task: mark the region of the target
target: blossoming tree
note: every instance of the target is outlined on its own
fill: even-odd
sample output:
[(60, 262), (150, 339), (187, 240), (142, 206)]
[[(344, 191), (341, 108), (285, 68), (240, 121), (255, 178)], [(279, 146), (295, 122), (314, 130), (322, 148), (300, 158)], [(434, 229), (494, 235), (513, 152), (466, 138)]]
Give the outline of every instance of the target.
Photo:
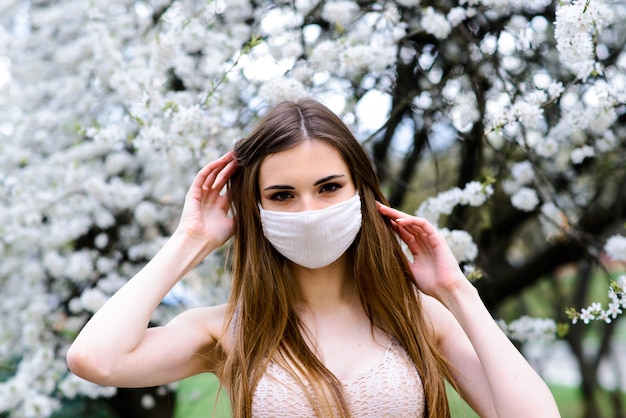
[[(68, 374), (63, 357), (68, 345), (91, 314), (157, 251), (177, 221), (183, 198), (196, 170), (244, 136), (269, 104), (306, 95), (315, 95), (343, 117), (370, 151), (392, 204), (426, 217), (442, 229), (460, 261), (495, 314), (499, 301), (515, 295), (567, 265), (576, 264), (578, 277), (571, 292), (561, 293), (555, 283), (554, 321), (528, 319), (502, 326), (520, 342), (539, 329), (554, 336), (557, 321), (576, 321), (567, 337), (579, 360), (591, 417), (598, 360), (588, 361), (581, 351), (585, 323), (602, 325), (598, 359), (607, 353), (615, 322), (626, 306), (624, 268), (626, 260), (626, 166), (626, 51), (626, 4), (618, 0), (557, 1), (541, 0), (380, 1), (112, 0), (106, 2), (19, 0), (0, 3), (0, 289), (0, 412), (15, 417), (47, 417), (74, 396), (111, 397), (117, 390), (92, 385)], [(171, 294), (152, 321), (160, 324), (183, 307), (225, 300), (229, 282), (219, 253), (204, 262)], [(606, 281), (607, 304), (588, 298), (589, 277), (608, 260), (618, 276)]]

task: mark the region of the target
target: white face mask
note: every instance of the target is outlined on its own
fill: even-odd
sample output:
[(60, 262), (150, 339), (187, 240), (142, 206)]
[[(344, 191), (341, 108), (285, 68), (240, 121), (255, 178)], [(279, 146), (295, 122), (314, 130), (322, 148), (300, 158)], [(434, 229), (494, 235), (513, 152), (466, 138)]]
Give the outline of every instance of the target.
[(318, 210), (295, 212), (288, 212), (265, 210), (259, 205), (263, 233), (275, 249), (288, 259), (297, 264), (311, 269), (320, 268), (328, 265), (335, 261), (348, 249), (355, 239), (361, 227), (361, 202), (358, 194), (343, 202)]

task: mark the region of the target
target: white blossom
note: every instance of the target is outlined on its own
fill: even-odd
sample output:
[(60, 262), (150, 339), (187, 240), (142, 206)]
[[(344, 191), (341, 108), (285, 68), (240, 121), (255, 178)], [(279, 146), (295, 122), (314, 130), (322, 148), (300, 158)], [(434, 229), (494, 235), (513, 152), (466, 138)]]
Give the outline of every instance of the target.
[(303, 14), (298, 13), (290, 8), (284, 7), (277, 7), (269, 10), (261, 21), (261, 28), (264, 34), (271, 36), (279, 35), (285, 31), (298, 26), (303, 22)]
[(548, 87), (547, 91), (550, 99), (553, 99), (558, 97), (563, 93), (564, 89), (563, 83), (559, 82), (551, 81), (549, 86)]
[(516, 118), (527, 127), (534, 128), (538, 127), (543, 120), (543, 111), (539, 104), (524, 100), (520, 100), (515, 103), (511, 110), (512, 115)]
[(443, 192), (432, 198), (427, 199), (416, 212), (417, 216), (424, 217), (434, 223), (436, 223), (440, 215), (446, 215), (450, 214), (456, 205), (460, 202), (461, 190), (457, 188), (452, 188), (450, 190)]
[(64, 268), (65, 274), (73, 281), (79, 282), (94, 277), (93, 255), (86, 251), (78, 251), (70, 254), (66, 261)]
[(429, 198), (421, 204), (415, 213), (418, 216), (426, 218), (431, 222), (436, 225), (440, 216), (451, 214), (455, 206), (460, 205), (481, 206), (493, 193), (493, 189), (491, 185), (477, 182), (468, 182), (463, 189), (453, 188), (443, 192), (434, 197)]
[(384, 71), (394, 60), (394, 54), (385, 46), (361, 44), (345, 48), (340, 54), (342, 72), (349, 77), (360, 74), (370, 69), (373, 71)]
[(99, 233), (96, 237), (94, 241), (95, 246), (100, 249), (101, 249), (105, 248), (108, 244), (109, 243), (109, 239), (107, 235), (103, 233)]
[(455, 97), (453, 108), (450, 113), (455, 128), (462, 132), (468, 132), (472, 127), (480, 118), (480, 113), (478, 112), (476, 99), (473, 94), (460, 94)]
[(447, 38), (451, 31), (452, 27), (450, 23), (445, 16), (440, 13), (436, 11), (431, 7), (427, 7), (424, 11), (423, 15), (420, 22), (422, 27), (427, 33), (431, 34), (437, 38), (442, 39)]
[(589, 308), (584, 308), (581, 310), (580, 319), (586, 324), (587, 324), (592, 320), (596, 319), (596, 316), (591, 312), (593, 311)]
[(92, 289), (87, 289), (81, 294), (79, 298), (72, 300), (71, 308), (75, 312), (79, 312), (84, 310), (89, 312), (94, 313), (109, 299), (110, 295), (103, 293), (100, 289), (96, 288), (90, 288)]
[(572, 150), (570, 157), (574, 164), (578, 164), (582, 163), (584, 159), (589, 158), (595, 156), (595, 151), (593, 147), (586, 145), (585, 146)]
[(303, 97), (307, 95), (306, 90), (303, 84), (295, 80), (283, 77), (278, 77), (270, 80), (262, 85), (259, 91), (259, 95), (270, 104), (274, 104), (286, 100), (295, 100)]
[[(103, 273), (107, 273), (106, 276), (98, 281), (97, 286), (102, 291), (106, 293), (111, 295), (121, 288), (127, 281), (126, 279), (120, 276), (117, 272), (111, 269), (108, 271), (103, 271)], [(112, 264), (115, 262), (112, 260), (106, 260)]]
[(143, 226), (151, 226), (159, 221), (159, 215), (158, 208), (152, 203), (147, 201), (143, 201), (138, 204), (133, 212), (138, 223)]
[(60, 400), (31, 391), (30, 395), (15, 413), (13, 416), (16, 418), (25, 417), (47, 417), (49, 416), (60, 407)]
[(343, 48), (335, 42), (328, 40), (324, 40), (315, 45), (311, 53), (309, 64), (320, 71), (330, 71), (337, 68), (339, 64), (338, 53), (336, 53)]
[(538, 342), (536, 341), (549, 342), (556, 339), (557, 325), (553, 319), (543, 318), (538, 318), (525, 315), (507, 324), (503, 324), (503, 328), (506, 334), (511, 338), (522, 343), (527, 342)]
[(152, 395), (148, 394), (144, 394), (141, 399), (141, 406), (145, 409), (151, 409), (155, 407), (156, 403), (156, 401)]
[(626, 275), (620, 275), (616, 281), (611, 282), (611, 286), (609, 287), (608, 294), (610, 301), (606, 310), (602, 306), (601, 302), (593, 302), (588, 306), (577, 311), (572, 308), (567, 308), (566, 313), (570, 318), (573, 324), (576, 324), (578, 320), (582, 320), (585, 325), (594, 320), (600, 320), (606, 323), (610, 323), (623, 313), (623, 309), (626, 308)]
[(107, 175), (116, 175), (121, 173), (127, 169), (132, 167), (135, 162), (134, 158), (129, 153), (125, 152), (115, 152), (107, 156), (104, 168)]
[(489, 184), (484, 184), (477, 181), (473, 181), (466, 184), (462, 191), (461, 195), (459, 197), (459, 203), (463, 205), (469, 205), (475, 207), (480, 206), (486, 202), (489, 197), (493, 194), (493, 187)]
[(511, 198), (511, 202), (513, 206), (520, 210), (529, 212), (535, 209), (539, 203), (539, 198), (535, 190), (527, 187), (521, 187)]
[(459, 230), (449, 230), (444, 228), (440, 230), (451, 250), (458, 262), (473, 261), (478, 254), (478, 248), (474, 242), (470, 234), (465, 231)]
[(116, 388), (100, 386), (85, 380), (73, 374), (68, 374), (59, 384), (59, 388), (66, 397), (72, 399), (80, 395), (85, 395), (88, 397), (93, 399), (101, 397), (108, 397), (112, 396), (117, 392)]
[[(617, 113), (614, 107), (609, 105), (613, 104), (609, 102), (608, 105), (610, 106), (602, 106), (595, 108), (593, 112), (589, 112), (589, 128), (592, 133), (599, 135), (605, 133), (610, 127), (617, 119)], [(608, 98), (603, 100), (608, 101)]]
[(354, 1), (346, 0), (339, 0), (337, 1), (332, 1), (325, 3), (322, 12), (322, 18), (330, 22), (344, 26), (349, 25), (355, 17), (359, 11), (359, 6)]
[(557, 43), (557, 48), (562, 62), (569, 66), (581, 80), (585, 80), (596, 69), (595, 62), (594, 43), (593, 38), (597, 35), (596, 31), (601, 30), (611, 22), (614, 15), (603, 1), (579, 1), (569, 4), (565, 3), (558, 6), (556, 11), (555, 36)]
[(615, 261), (626, 261), (626, 236), (620, 235), (614, 235), (607, 239), (605, 244), (604, 249), (608, 256), (610, 258)]
[(606, 312), (606, 315), (612, 319), (616, 319), (619, 315), (623, 313), (623, 309), (622, 311), (621, 306), (619, 303), (610, 303)]
[(535, 144), (534, 149), (540, 157), (547, 158), (551, 158), (555, 156), (559, 150), (559, 143), (553, 137), (548, 137), (543, 140), (539, 141)]
[(58, 276), (64, 274), (65, 268), (67, 262), (63, 256), (56, 251), (49, 251), (44, 255), (43, 264), (44, 266), (52, 276)]
[(516, 184), (520, 185), (525, 185), (529, 184), (533, 181), (535, 177), (535, 173), (532, 164), (527, 160), (521, 162), (515, 163), (511, 168), (511, 173), (514, 180)]
[(460, 23), (466, 19), (467, 15), (466, 9), (462, 7), (452, 7), (448, 13), (447, 18), (450, 23), (453, 27), (458, 25)]

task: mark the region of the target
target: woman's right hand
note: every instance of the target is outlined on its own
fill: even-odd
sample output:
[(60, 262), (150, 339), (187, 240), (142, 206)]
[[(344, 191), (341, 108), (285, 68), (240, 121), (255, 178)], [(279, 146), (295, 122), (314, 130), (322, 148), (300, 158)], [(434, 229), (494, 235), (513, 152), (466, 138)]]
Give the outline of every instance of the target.
[(231, 175), (236, 171), (237, 167), (233, 152), (231, 150), (220, 158), (209, 163), (199, 171), (186, 195), (180, 222), (175, 233), (182, 234), (208, 251), (220, 246), (233, 234), (234, 224), (233, 218), (228, 216), (229, 198), (227, 193), (221, 193)]

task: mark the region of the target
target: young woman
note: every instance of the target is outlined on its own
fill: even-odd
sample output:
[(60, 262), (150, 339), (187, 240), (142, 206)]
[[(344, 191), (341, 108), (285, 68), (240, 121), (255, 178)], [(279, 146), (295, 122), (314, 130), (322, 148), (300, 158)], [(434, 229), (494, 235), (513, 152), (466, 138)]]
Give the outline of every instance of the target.
[[(441, 235), (426, 221), (388, 207), (366, 153), (341, 120), (327, 108), (310, 98), (294, 102), (284, 102), (271, 109), (248, 138), (240, 140), (232, 151), (201, 169), (189, 190), (179, 226), (160, 252), (101, 308), (86, 325), (66, 355), (72, 372), (95, 383), (120, 387), (143, 387), (159, 385), (211, 370), (217, 374), (229, 395), (235, 417), (372, 417), (393, 416), (441, 418), (449, 416), (444, 381), (450, 381), (481, 417), (559, 417), (551, 392), (492, 319), (473, 286), (467, 281)], [(226, 305), (188, 310), (164, 326), (147, 328), (151, 315), (170, 289), (205, 257), (232, 237), (232, 292)], [(397, 239), (405, 242), (413, 257), (409, 262)]]

